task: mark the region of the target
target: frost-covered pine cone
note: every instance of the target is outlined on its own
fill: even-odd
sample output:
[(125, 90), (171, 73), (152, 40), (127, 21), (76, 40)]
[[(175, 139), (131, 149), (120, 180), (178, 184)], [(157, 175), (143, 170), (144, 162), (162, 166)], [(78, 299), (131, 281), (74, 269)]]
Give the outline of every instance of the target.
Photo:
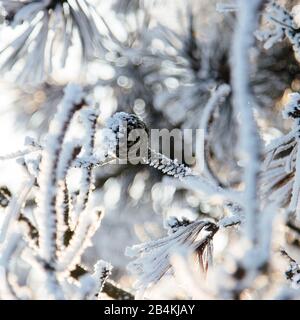
[[(129, 150), (134, 146), (139, 147), (141, 143), (145, 143), (148, 148), (148, 141), (149, 131), (145, 123), (137, 116), (133, 114), (129, 114), (124, 112), (120, 112), (115, 114), (107, 121), (107, 125), (108, 129), (112, 132), (112, 147), (115, 147), (116, 156), (121, 159), (127, 159)], [(145, 138), (135, 134), (143, 134), (144, 132)], [(139, 130), (141, 131), (134, 131)]]
[[(107, 128), (108, 130), (105, 138), (108, 149), (114, 150), (116, 156), (120, 159), (132, 161), (138, 160), (142, 163), (149, 165), (160, 170), (164, 173), (176, 177), (184, 177), (191, 174), (191, 169), (180, 163), (176, 160), (173, 160), (156, 151), (152, 150), (149, 145), (149, 130), (146, 124), (136, 115), (123, 112), (119, 112), (112, 116), (107, 122)], [(140, 148), (139, 156), (136, 156), (137, 152)]]

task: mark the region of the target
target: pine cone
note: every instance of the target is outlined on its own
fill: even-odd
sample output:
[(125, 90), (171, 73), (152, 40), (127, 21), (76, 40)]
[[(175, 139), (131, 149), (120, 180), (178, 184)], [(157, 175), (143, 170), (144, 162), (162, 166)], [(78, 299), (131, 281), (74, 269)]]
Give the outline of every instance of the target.
[(146, 150), (146, 155), (139, 155), (142, 157), (147, 157), (148, 152), (149, 140), (149, 131), (145, 123), (137, 116), (133, 114), (129, 114), (124, 112), (118, 112), (109, 119), (107, 123), (107, 127), (113, 132), (115, 139), (116, 156), (120, 159), (125, 159), (129, 158), (132, 160), (131, 156), (136, 155), (136, 151), (143, 145), (144, 150)]

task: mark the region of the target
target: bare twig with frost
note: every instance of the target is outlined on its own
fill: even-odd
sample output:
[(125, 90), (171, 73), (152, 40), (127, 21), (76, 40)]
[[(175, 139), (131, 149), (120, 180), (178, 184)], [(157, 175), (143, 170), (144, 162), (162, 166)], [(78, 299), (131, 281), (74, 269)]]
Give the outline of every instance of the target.
[(204, 109), (200, 124), (200, 128), (204, 130), (203, 134), (205, 139), (204, 144), (204, 155), (205, 159), (204, 164), (205, 168), (205, 172), (214, 183), (219, 186), (223, 187), (223, 183), (217, 177), (210, 166), (209, 152), (211, 135), (210, 130), (210, 124), (214, 121), (215, 113), (216, 109), (219, 105), (229, 94), (231, 90), (229, 86), (225, 84), (221, 85), (213, 92)]
[(56, 245), (57, 231), (55, 227), (57, 221), (56, 210), (55, 206), (57, 199), (56, 189), (58, 184), (57, 175), (57, 171), (64, 139), (74, 114), (84, 106), (84, 95), (79, 87), (70, 86), (66, 92), (64, 99), (58, 108), (58, 112), (50, 125), (46, 143), (40, 167), (40, 174), (38, 179), (40, 187), (40, 191), (38, 195), (38, 211), (36, 215), (38, 218), (38, 223), (40, 231), (40, 254), (51, 266), (56, 259)]
[(6, 155), (0, 156), (0, 161), (2, 161), (14, 159), (23, 157), (28, 154), (39, 151), (42, 149), (42, 146), (38, 144), (35, 140), (29, 137), (26, 137), (25, 140), (25, 144), (27, 147), (26, 149), (11, 153)]
[(93, 277), (97, 283), (97, 287), (95, 292), (94, 295), (95, 296), (99, 299), (99, 293), (103, 291), (103, 288), (105, 284), (111, 273), (112, 269), (112, 265), (104, 261), (99, 261), (95, 264), (94, 269)]
[(12, 232), (5, 245), (5, 248), (1, 250), (0, 269), (0, 279), (1, 277), (0, 294), (2, 299), (15, 300), (19, 299), (18, 294), (14, 286), (10, 280), (10, 276), (9, 272), (10, 262), (17, 248), (22, 240), (22, 237), (20, 233), (16, 231), (17, 232)]
[[(5, 211), (5, 216), (1, 231), (2, 241), (0, 248), (0, 271), (2, 279), (0, 289), (1, 298), (9, 297), (16, 299), (78, 299), (95, 299), (103, 289), (106, 281), (110, 274), (111, 266), (103, 261), (96, 264), (94, 274), (86, 270), (79, 276), (74, 271), (79, 268), (83, 254), (86, 248), (91, 245), (91, 239), (99, 227), (103, 214), (102, 210), (89, 208), (88, 204), (92, 188), (93, 172), (93, 167), (78, 168), (82, 174), (78, 197), (73, 207), (69, 205), (70, 193), (67, 179), (75, 161), (79, 155), (89, 158), (93, 155), (98, 112), (96, 108), (86, 105), (84, 93), (80, 87), (75, 85), (69, 85), (65, 91), (65, 95), (54, 118), (51, 122), (45, 143), (41, 149), (41, 161), (39, 166), (36, 170), (37, 179), (30, 175), (25, 188), (23, 186), (20, 194), (14, 195), (6, 188), (0, 188), (1, 204)], [(15, 271), (10, 261), (18, 261), (18, 259), (24, 260), (29, 266), (31, 277), (36, 277), (41, 288), (34, 288), (30, 282), (23, 286), (19, 286)], [(37, 205), (33, 213), (35, 219), (29, 218), (22, 210), (29, 193), (33, 186), (37, 191)], [(82, 139), (68, 141), (67, 137), (70, 127), (75, 123), (75, 115), (80, 112), (81, 117), (82, 133)], [(27, 162), (23, 159), (22, 165), (27, 169)]]
[(242, 238), (241, 244), (247, 248), (242, 258), (237, 260), (237, 270), (233, 278), (235, 283), (232, 292), (234, 297), (239, 298), (241, 292), (246, 288), (250, 288), (257, 275), (263, 273), (268, 265), (269, 260), (272, 229), (272, 221), (276, 208), (276, 204), (265, 204), (261, 201), (259, 191), (259, 174), (261, 169), (262, 153), (262, 145), (256, 122), (254, 116), (253, 99), (250, 86), (251, 62), (251, 52), (254, 41), (254, 32), (258, 23), (259, 13), (262, 8), (264, 1), (260, 0), (253, 1), (239, 1), (239, 6), (237, 22), (233, 42), (232, 73), (233, 71), (233, 93), (235, 113), (239, 118), (239, 124), (241, 151), (241, 156), (244, 166), (244, 183), (245, 185), (242, 197), (243, 203), (245, 222), (245, 237)]
[[(98, 114), (98, 111), (94, 108), (84, 110), (81, 115), (82, 122), (85, 128), (86, 133), (86, 139), (83, 146), (83, 151), (82, 156), (85, 158), (89, 158), (93, 156), (94, 150), (94, 143), (96, 130), (96, 126)], [(80, 184), (81, 184), (80, 188), (80, 192), (78, 196), (76, 201), (77, 201), (76, 205), (77, 209), (73, 217), (71, 215), (71, 222), (73, 219), (73, 224), (76, 224), (79, 214), (85, 210), (87, 204), (91, 189), (92, 181), (92, 167), (82, 167), (81, 173), (82, 173)]]

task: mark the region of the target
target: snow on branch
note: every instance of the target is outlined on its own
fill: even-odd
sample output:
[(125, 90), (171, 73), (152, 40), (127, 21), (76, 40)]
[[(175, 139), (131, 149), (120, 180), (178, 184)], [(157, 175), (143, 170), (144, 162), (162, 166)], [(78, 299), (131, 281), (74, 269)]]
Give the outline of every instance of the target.
[(146, 160), (145, 163), (161, 171), (165, 174), (172, 176), (176, 178), (183, 178), (192, 174), (192, 170), (184, 165), (185, 164), (179, 164), (177, 160), (178, 159), (173, 160), (169, 159), (169, 158), (153, 150), (149, 150), (150, 157), (149, 155), (149, 160)]
[(112, 271), (112, 266), (109, 262), (108, 264), (106, 261), (99, 260), (96, 264), (95, 263), (93, 277), (97, 283), (96, 291), (94, 294), (99, 300), (100, 296), (100, 292), (101, 293), (106, 282)]
[(225, 98), (230, 94), (231, 90), (230, 86), (226, 84), (222, 84), (216, 89), (212, 92), (211, 96), (203, 110), (203, 114), (201, 118), (200, 126), (204, 131), (204, 153), (205, 159), (204, 164), (206, 173), (212, 181), (219, 186), (223, 186), (222, 182), (218, 178), (214, 173), (210, 166), (210, 162), (208, 158), (211, 134), (210, 133), (210, 125), (213, 121), (215, 111), (219, 104), (224, 101)]
[[(92, 158), (94, 153), (94, 149), (96, 129), (97, 120), (99, 113), (96, 108), (90, 108), (81, 111), (81, 120), (85, 130), (86, 134), (86, 138), (83, 145), (83, 150), (82, 157), (86, 159)], [(70, 217), (72, 222), (73, 219), (73, 224), (76, 224), (76, 220), (78, 219), (80, 213), (84, 211), (89, 198), (92, 181), (92, 167), (83, 167), (81, 171), (80, 193), (76, 201), (76, 210), (73, 216)]]
[(264, 1), (260, 0), (246, 1), (239, 2), (239, 8), (235, 31), (233, 39), (233, 54), (231, 64), (233, 76), (233, 100), (235, 111), (235, 115), (239, 117), (239, 132), (241, 152), (240, 157), (243, 163), (244, 172), (243, 176), (244, 188), (242, 196), (245, 223), (245, 235), (242, 236), (241, 243), (241, 248), (244, 252), (243, 257), (237, 258), (237, 270), (240, 270), (241, 276), (236, 277), (233, 291), (239, 296), (244, 289), (251, 287), (254, 280), (260, 274), (264, 273), (269, 263), (270, 258), (272, 227), (273, 218), (277, 208), (276, 203), (265, 203), (260, 196), (260, 176), (263, 153), (262, 143), (254, 114), (254, 99), (252, 95), (252, 91), (250, 78), (252, 65), (250, 56), (252, 48), (254, 44), (254, 33), (258, 24), (259, 13), (262, 8)]
[(264, 14), (267, 24), (264, 29), (255, 33), (258, 39), (264, 42), (264, 47), (267, 49), (271, 48), (274, 44), (287, 38), (293, 46), (295, 52), (299, 56), (300, 44), (300, 29), (295, 20), (293, 14), (289, 12), (276, 1), (271, 1), (267, 6)]
[(55, 204), (57, 196), (56, 191), (58, 186), (57, 175), (57, 171), (60, 157), (65, 136), (75, 113), (84, 106), (84, 94), (80, 87), (75, 85), (70, 85), (66, 88), (64, 98), (58, 108), (58, 111), (50, 125), (48, 134), (46, 139), (46, 143), (43, 151), (43, 155), (40, 167), (40, 174), (38, 180), (40, 187), (38, 195), (38, 210), (36, 214), (40, 231), (40, 237), (39, 241), (40, 245), (40, 254), (48, 263), (53, 264), (56, 258), (56, 241), (57, 235), (56, 224), (57, 220)]

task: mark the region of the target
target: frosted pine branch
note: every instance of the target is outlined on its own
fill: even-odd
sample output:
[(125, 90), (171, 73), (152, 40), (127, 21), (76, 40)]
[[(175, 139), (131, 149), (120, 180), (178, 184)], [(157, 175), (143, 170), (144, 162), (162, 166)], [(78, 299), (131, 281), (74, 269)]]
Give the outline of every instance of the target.
[(25, 203), (25, 201), (34, 184), (35, 180), (32, 176), (27, 181), (22, 184), (19, 192), (10, 199), (9, 200), (9, 204), (6, 208), (6, 212), (5, 215), (4, 220), (2, 223), (0, 231), (0, 243), (2, 242), (8, 237), (10, 230), (15, 222), (19, 217), (22, 209)]
[[(241, 204), (239, 194), (230, 190), (223, 189), (210, 179), (196, 174), (190, 168), (183, 164), (179, 164), (177, 160), (172, 160), (149, 147), (148, 134), (149, 130), (146, 124), (137, 116), (121, 112), (122, 113), (117, 113), (107, 121), (107, 127), (105, 133), (105, 148), (110, 156), (129, 161), (132, 160), (131, 156), (128, 152), (133, 146), (135, 151), (135, 149), (142, 148), (141, 145), (145, 148), (146, 154), (140, 156), (139, 162), (152, 166), (166, 174), (182, 180), (182, 182), (192, 189), (202, 191), (211, 195), (218, 195), (222, 198), (228, 199)], [(144, 130), (147, 135), (140, 137), (136, 140), (127, 140), (131, 132), (136, 129)], [(219, 88), (218, 95), (212, 99), (220, 100), (222, 96), (227, 94), (229, 89), (228, 86), (224, 85)]]
[(233, 81), (233, 92), (235, 111), (236, 115), (240, 113), (240, 140), (243, 159), (245, 163), (244, 170), (244, 177), (245, 189), (244, 193), (245, 209), (246, 225), (247, 235), (250, 241), (254, 244), (258, 242), (257, 235), (259, 202), (258, 193), (258, 178), (261, 162), (261, 154), (262, 150), (260, 138), (253, 113), (253, 99), (250, 92), (250, 63), (249, 50), (251, 50), (251, 46), (254, 42), (254, 38), (253, 34), (258, 23), (258, 14), (263, 2), (260, 0), (255, 0), (250, 2), (246, 1), (238, 1), (239, 5), (238, 18), (233, 43), (233, 55), (232, 59)]
[(62, 145), (67, 131), (73, 117), (76, 111), (83, 107), (84, 103), (83, 99), (84, 95), (80, 87), (73, 85), (67, 87), (65, 93), (65, 97), (58, 108), (58, 112), (50, 125), (49, 132), (47, 136), (47, 141), (44, 150), (40, 168), (40, 174), (38, 180), (40, 187), (38, 198), (38, 209), (37, 214), (40, 233), (40, 237), (39, 241), (40, 245), (41, 256), (52, 265), (56, 258), (56, 239), (57, 235), (56, 224), (57, 219), (55, 205), (57, 196), (56, 193), (56, 189), (58, 185), (57, 176), (57, 171), (62, 149)]
[(299, 55), (300, 45), (300, 30), (298, 25), (294, 20), (294, 16), (290, 13), (276, 1), (271, 1), (267, 6), (266, 11), (264, 15), (268, 24), (265, 30), (258, 31), (256, 34), (258, 39), (264, 42), (264, 47), (267, 49), (271, 48), (274, 44), (281, 41), (285, 38), (289, 40), (293, 47), (297, 55)]
[[(101, 210), (88, 208), (89, 196), (92, 189), (92, 167), (75, 169), (83, 172), (82, 181), (79, 187), (79, 198), (74, 207), (70, 205), (71, 192), (69, 190), (67, 180), (74, 163), (81, 152), (85, 158), (92, 158), (95, 142), (95, 135), (98, 113), (95, 108), (87, 107), (81, 112), (82, 136), (81, 140), (73, 139), (67, 134), (71, 132), (71, 126), (75, 124), (75, 113), (84, 107), (85, 103), (84, 92), (79, 86), (71, 85), (65, 91), (65, 95), (54, 118), (51, 122), (44, 146), (40, 148), (42, 161), (26, 159), (27, 154), (20, 158), (20, 162), (23, 166), (30, 179), (22, 186), (20, 194), (13, 194), (5, 187), (1, 188), (0, 197), (2, 207), (7, 211), (2, 225), (1, 234), (3, 242), (0, 248), (3, 258), (7, 259), (8, 242), (15, 234), (15, 228), (19, 228), (25, 240), (15, 244), (16, 251), (24, 253), (25, 262), (29, 264), (30, 272), (37, 276), (42, 284), (41, 289), (33, 293), (38, 297), (47, 299), (86, 298), (102, 288), (110, 270), (105, 269), (97, 281), (89, 273), (85, 276), (85, 272), (79, 275), (78, 283), (71, 282), (75, 269), (80, 265), (83, 253), (87, 247), (91, 245), (91, 240), (98, 228), (102, 217)], [(15, 270), (12, 270), (8, 264), (3, 265), (1, 271), (5, 286), (5, 292), (0, 292), (2, 296), (8, 295), (14, 298), (36, 298), (30, 290), (30, 285), (20, 288), (15, 281)], [(33, 212), (33, 217), (29, 218), (22, 210), (28, 198), (29, 192), (34, 185), (37, 190), (37, 207), (35, 206)], [(69, 216), (77, 214), (76, 224), (71, 228)], [(16, 254), (12, 253), (14, 262), (20, 259)], [(33, 168), (29, 169), (29, 165), (33, 167), (40, 163), (39, 168)], [(30, 140), (29, 145), (37, 145)], [(35, 176), (29, 174), (33, 169)]]
[(211, 96), (204, 108), (202, 117), (201, 118), (200, 126), (204, 131), (204, 135), (205, 139), (204, 144), (204, 153), (205, 159), (204, 163), (205, 167), (205, 173), (208, 174), (209, 178), (213, 181), (220, 186), (223, 186), (223, 184), (214, 173), (210, 165), (209, 156), (210, 138), (211, 140), (210, 126), (213, 121), (215, 112), (220, 103), (222, 103), (225, 99), (230, 93), (231, 89), (227, 84), (224, 84), (219, 86), (216, 90), (212, 92)]
[[(86, 134), (86, 138), (83, 144), (83, 158), (89, 158), (93, 156), (94, 150), (96, 127), (98, 115), (98, 111), (94, 108), (90, 108), (88, 109), (82, 110), (81, 115), (81, 120), (85, 130)], [(88, 202), (91, 189), (92, 181), (92, 167), (82, 167), (81, 174), (81, 179), (80, 183), (79, 196), (77, 197), (75, 210), (73, 216), (70, 217), (74, 226), (81, 212), (85, 210), (87, 202)]]
[(70, 232), (69, 224), (70, 220), (70, 200), (68, 188), (67, 181), (66, 182), (68, 172), (71, 167), (72, 163), (81, 151), (82, 147), (78, 141), (73, 141), (69, 143), (65, 143), (61, 155), (58, 166), (57, 174), (58, 188), (57, 201), (56, 205), (57, 215), (57, 245), (60, 250), (63, 250), (68, 241), (66, 234)]
[(300, 192), (299, 185), (299, 174), (300, 170), (299, 165), (300, 161), (299, 150), (299, 138), (300, 98), (300, 94), (296, 93), (292, 93), (288, 96), (288, 100), (283, 111), (283, 117), (293, 119), (293, 127), (289, 133), (273, 141), (267, 146), (263, 170), (261, 174), (261, 189), (265, 198), (275, 201), (280, 207), (288, 207), (289, 211), (299, 219), (299, 196)]
[(165, 156), (159, 153), (152, 150), (150, 150), (149, 153), (149, 159), (146, 159), (145, 163), (161, 171), (165, 174), (172, 176), (176, 178), (182, 178), (186, 176), (188, 176), (192, 174), (192, 170), (183, 164), (179, 164), (177, 160), (172, 160)]
[[(218, 230), (218, 226), (212, 222), (200, 220), (192, 222), (186, 221), (177, 221), (173, 219), (168, 225), (170, 229), (169, 235), (163, 238), (134, 246), (131, 248), (127, 248), (126, 255), (137, 258), (128, 265), (129, 270), (138, 276), (138, 280), (136, 284), (136, 288), (146, 288), (150, 285), (155, 283), (161, 279), (171, 268), (170, 259), (171, 253), (177, 250), (175, 248), (184, 247), (186, 251), (190, 251), (194, 253), (198, 256), (199, 265), (205, 273), (212, 259), (212, 243), (214, 235)], [(199, 235), (204, 234), (201, 239)]]
[[(0, 2), (4, 9), (4, 18), (11, 29), (17, 26), (22, 30), (21, 34), (16, 33), (16, 35), (10, 43), (2, 49), (0, 53), (4, 57), (1, 70), (5, 72), (18, 65), (25, 55), (25, 64), (23, 64), (17, 81), (22, 84), (41, 84), (54, 69), (65, 67), (69, 52), (73, 42), (77, 36), (80, 44), (82, 53), (82, 60), (83, 64), (90, 60), (104, 50), (101, 39), (104, 35), (100, 32), (99, 25), (101, 19), (93, 6), (87, 0), (75, 1), (66, 0), (62, 1), (50, 0), (36, 1), (32, 0), (28, 1), (13, 1), (1, 0)], [(59, 65), (55, 64), (58, 57)], [(54, 46), (57, 49), (53, 51)]]
[[(300, 121), (300, 67), (298, 62), (300, 10), (295, 1), (230, 0), (173, 1), (115, 0), (111, 1), (77, 0), (0, 0), (1, 39), (0, 64), (3, 75), (1, 83), (3, 103), (1, 154), (5, 154), (8, 143), (17, 143), (18, 135), (32, 133), (40, 143), (30, 138), (18, 152), (1, 156), (0, 217), (0, 299), (134, 299), (140, 296), (130, 285), (135, 282), (138, 289), (154, 288), (145, 293), (151, 299), (246, 299), (299, 298), (299, 265), (297, 261), (299, 245), (300, 171), (299, 131)], [(284, 270), (272, 250), (279, 242), (293, 251), (294, 259), (285, 251), (288, 267)], [(125, 251), (133, 257), (129, 264), (130, 278), (125, 268), (124, 248), (133, 243), (140, 243)], [(63, 88), (70, 79), (76, 79), (83, 85)], [(11, 120), (19, 130), (8, 130)], [(255, 34), (266, 47), (254, 42)], [(162, 216), (167, 232), (161, 229)], [(286, 275), (288, 281), (282, 281), (280, 274)], [(168, 21), (164, 20), (164, 12), (168, 12)], [(14, 158), (19, 166), (14, 170)]]

